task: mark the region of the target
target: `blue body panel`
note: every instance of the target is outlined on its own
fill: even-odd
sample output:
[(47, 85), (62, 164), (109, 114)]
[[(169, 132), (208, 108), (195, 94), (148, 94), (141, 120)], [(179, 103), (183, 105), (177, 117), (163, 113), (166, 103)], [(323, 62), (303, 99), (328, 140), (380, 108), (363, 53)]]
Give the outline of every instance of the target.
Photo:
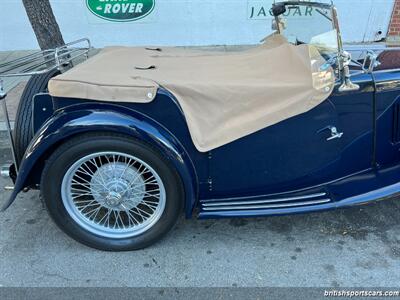
[[(206, 153), (200, 153), (194, 146), (182, 111), (173, 95), (161, 88), (155, 100), (150, 103), (118, 103), (106, 104), (101, 102), (59, 98), (53, 99), (55, 113), (38, 131), (27, 152), (23, 161), (13, 197), (25, 187), (39, 184), (40, 168), (36, 168), (56, 145), (70, 136), (89, 131), (111, 131), (124, 133), (153, 144), (168, 157), (180, 174), (185, 185), (186, 196), (186, 216), (190, 217), (194, 209), (199, 208), (199, 218), (264, 216), (315, 211), (367, 203), (400, 192), (400, 154), (400, 72), (384, 72), (371, 75), (365, 74), (354, 76), (353, 81), (361, 86), (360, 91), (341, 93), (336, 90), (327, 100), (307, 113), (289, 119)], [(330, 132), (323, 129), (332, 125), (344, 134), (342, 138), (329, 141)], [(249, 203), (250, 208), (241, 202)]]
[[(370, 168), (372, 159), (373, 145), (373, 106), (374, 90), (370, 75), (363, 75), (358, 78), (357, 82), (361, 87), (360, 91), (349, 93), (340, 93), (336, 92), (327, 100), (310, 111), (287, 120), (217, 149), (212, 151), (211, 176), (213, 180), (213, 197), (217, 198), (241, 194), (246, 195), (281, 193), (312, 187), (348, 176)], [(335, 126), (339, 131), (344, 133), (342, 138), (328, 141), (330, 130), (322, 130), (328, 126)]]
[(185, 149), (179, 141), (167, 130), (161, 125), (155, 121), (144, 115), (121, 106), (96, 103), (82, 103), (84, 104), (72, 105), (57, 111), (39, 130), (30, 144), (23, 158), (19, 173), (11, 200), (25, 187), (39, 184), (40, 176), (40, 172), (45, 159), (51, 151), (53, 146), (61, 143), (71, 137), (82, 133), (99, 131), (106, 132), (113, 132), (127, 135), (146, 142), (152, 145), (164, 155), (176, 169), (180, 175), (184, 186), (186, 198), (186, 212), (187, 216), (191, 215), (192, 208), (198, 198), (198, 180), (196, 172), (192, 162)]

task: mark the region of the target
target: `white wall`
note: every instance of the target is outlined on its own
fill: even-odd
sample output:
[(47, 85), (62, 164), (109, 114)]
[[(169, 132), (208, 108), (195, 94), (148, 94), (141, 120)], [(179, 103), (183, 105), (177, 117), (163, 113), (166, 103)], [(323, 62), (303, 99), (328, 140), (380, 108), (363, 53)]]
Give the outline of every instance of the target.
[[(250, 18), (251, 8), (263, 6), (268, 10), (274, 0), (157, 0), (154, 12), (149, 16), (141, 20), (127, 23), (114, 23), (97, 18), (89, 12), (85, 4), (85, 0), (51, 0), (53, 9), (66, 41), (70, 41), (83, 37), (89, 37), (95, 47), (101, 47), (107, 45), (209, 45), (255, 44), (270, 31), (271, 24), (270, 17), (261, 16), (256, 20)], [(335, 0), (339, 13), (344, 40), (348, 42), (372, 41), (376, 39), (376, 32), (381, 31), (386, 35), (393, 6), (394, 0)], [(0, 0), (0, 50), (34, 49), (38, 46), (20, 0)]]

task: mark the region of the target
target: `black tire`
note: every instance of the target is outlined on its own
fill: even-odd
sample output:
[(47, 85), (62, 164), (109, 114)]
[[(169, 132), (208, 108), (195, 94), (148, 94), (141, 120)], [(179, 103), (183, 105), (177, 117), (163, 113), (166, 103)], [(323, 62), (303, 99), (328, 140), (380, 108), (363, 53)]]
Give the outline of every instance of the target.
[[(163, 157), (160, 153), (147, 144), (140, 141), (117, 134), (103, 133), (96, 133), (83, 135), (73, 138), (61, 146), (54, 152), (46, 163), (41, 180), (41, 192), (50, 215), (58, 226), (67, 234), (74, 239), (86, 245), (100, 250), (111, 251), (125, 251), (142, 249), (160, 240), (176, 223), (183, 209), (184, 189), (178, 174)], [(162, 179), (166, 193), (166, 201), (165, 208), (159, 220), (146, 231), (133, 237), (123, 238), (111, 238), (98, 235), (83, 228), (69, 214), (62, 201), (61, 188), (64, 175), (71, 166), (81, 158), (91, 154), (105, 151), (125, 153), (136, 157), (150, 165)]]
[(47, 73), (39, 75), (32, 76), (28, 82), (20, 99), (17, 111), (15, 123), (14, 135), (15, 149), (18, 162), (20, 162), (29, 144), (33, 137), (32, 108), (33, 110), (33, 98), (36, 94), (40, 93), (47, 92), (48, 84), (49, 80), (54, 77), (61, 73), (56, 69)]

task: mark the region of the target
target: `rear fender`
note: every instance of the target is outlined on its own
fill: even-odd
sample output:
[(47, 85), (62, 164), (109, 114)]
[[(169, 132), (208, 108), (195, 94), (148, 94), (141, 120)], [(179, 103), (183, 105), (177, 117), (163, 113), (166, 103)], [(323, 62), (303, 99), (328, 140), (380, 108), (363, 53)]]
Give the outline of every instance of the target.
[[(72, 136), (90, 132), (104, 131), (128, 135), (150, 144), (162, 153), (170, 162), (175, 168), (181, 177), (185, 191), (185, 209), (186, 217), (191, 217), (192, 213), (198, 194), (198, 182), (196, 172), (192, 162), (185, 149), (175, 137), (165, 128), (154, 120), (136, 111), (117, 105), (94, 103), (88, 103), (75, 105), (56, 111), (52, 117), (46, 122), (36, 134), (29, 146), (22, 161), (18, 176), (16, 181), (14, 190), (9, 200), (1, 210), (7, 209), (14, 201), (18, 193), (26, 187), (32, 184), (32, 177), (35, 172), (35, 166), (50, 155), (54, 147)], [(35, 177), (41, 175), (35, 174)]]

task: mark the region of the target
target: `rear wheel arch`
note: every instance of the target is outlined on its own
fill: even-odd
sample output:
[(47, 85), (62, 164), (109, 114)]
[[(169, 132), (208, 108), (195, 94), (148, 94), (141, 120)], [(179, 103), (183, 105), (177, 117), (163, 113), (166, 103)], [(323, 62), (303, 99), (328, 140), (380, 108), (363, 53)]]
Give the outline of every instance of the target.
[[(102, 131), (98, 130), (90, 130), (74, 134), (69, 135), (60, 140), (53, 144), (48, 148), (46, 150), (35, 163), (32, 168), (31, 172), (33, 171), (37, 176), (33, 176), (39, 179), (39, 181), (32, 184), (41, 184), (40, 179), (44, 169), (46, 161), (61, 147), (71, 142), (71, 140), (79, 139), (86, 136), (97, 136), (112, 135), (120, 137), (139, 141), (144, 143), (155, 151), (159, 152), (160, 154), (164, 154), (160, 150), (150, 143), (143, 141), (132, 135), (124, 133), (120, 133), (115, 130), (107, 130)], [(171, 164), (175, 171), (179, 174), (178, 170)]]
[[(100, 132), (107, 132), (113, 134), (120, 134), (124, 136), (142, 141), (140, 134), (147, 136), (145, 142), (167, 157), (178, 173), (184, 185), (185, 197), (185, 213), (187, 218), (191, 217), (193, 208), (198, 196), (198, 181), (196, 172), (193, 163), (184, 148), (179, 143), (174, 136), (167, 131), (163, 132), (162, 128), (154, 128), (154, 130), (146, 131), (149, 128), (140, 128), (140, 127), (116, 125), (115, 126), (98, 124), (96, 125), (82, 126), (78, 132), (72, 130), (60, 131), (56, 130), (58, 136), (54, 136), (54, 131), (50, 132), (45, 131), (36, 136), (27, 151), (28, 155), (22, 164), (21, 171), (26, 165), (27, 169), (20, 173), (16, 183), (14, 192), (9, 201), (3, 208), (7, 208), (14, 200), (16, 196), (23, 188), (40, 184), (40, 180), (46, 161), (51, 155), (55, 151), (68, 140), (72, 139), (84, 134)], [(163, 133), (162, 141), (157, 139), (161, 137), (154, 136), (154, 132)], [(52, 143), (43, 142), (52, 134)], [(41, 152), (32, 159), (31, 154), (35, 154), (36, 151)], [(63, 125), (58, 125), (59, 129)], [(30, 160), (27, 164), (25, 160)], [(78, 112), (82, 113), (82, 109)]]
[[(35, 164), (34, 169), (38, 168), (41, 175), (45, 167), (45, 162), (60, 148), (67, 144), (71, 143), (74, 140), (84, 139), (86, 137), (93, 137), (114, 136), (137, 141), (145, 144), (156, 152), (162, 155), (163, 153), (152, 144), (141, 140), (134, 136), (124, 133), (120, 133), (115, 130), (102, 130), (104, 131), (96, 130), (91, 130), (82, 132), (70, 135), (64, 139), (59, 141), (48, 148), (42, 156), (41, 156), (39, 161)], [(173, 165), (169, 163), (171, 166), (177, 173), (179, 176), (179, 173)]]

